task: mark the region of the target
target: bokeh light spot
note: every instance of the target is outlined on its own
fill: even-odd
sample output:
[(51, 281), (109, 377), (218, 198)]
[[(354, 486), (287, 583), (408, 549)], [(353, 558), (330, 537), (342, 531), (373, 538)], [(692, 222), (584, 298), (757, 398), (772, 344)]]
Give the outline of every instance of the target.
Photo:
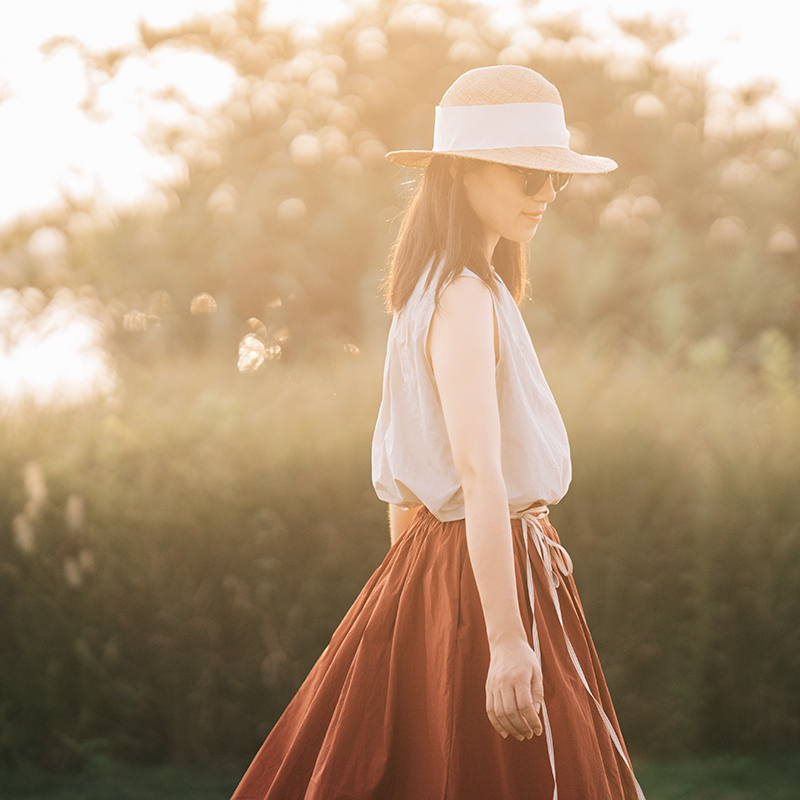
[(768, 242), (768, 249), (770, 253), (781, 255), (789, 255), (798, 252), (798, 239), (794, 232), (786, 225), (777, 225), (771, 231)]
[(296, 221), (304, 219), (307, 214), (307, 210), (306, 205), (302, 199), (298, 198), (288, 198), (280, 203), (277, 210), (277, 215), (279, 219), (286, 221)]
[(248, 334), (240, 341), (238, 352), (238, 370), (243, 373), (248, 372), (255, 372), (263, 363), (266, 357), (264, 344), (259, 337), (254, 334)]
[(210, 315), (215, 313), (217, 309), (217, 305), (215, 299), (209, 294), (204, 292), (197, 295), (191, 300), (190, 307), (190, 311), (192, 315)]

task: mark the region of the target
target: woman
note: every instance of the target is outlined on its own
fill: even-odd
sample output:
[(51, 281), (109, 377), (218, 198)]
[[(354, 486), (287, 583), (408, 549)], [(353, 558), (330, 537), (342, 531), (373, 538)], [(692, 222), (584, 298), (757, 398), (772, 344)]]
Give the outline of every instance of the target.
[(554, 87), (534, 71), (522, 67), (500, 66), (469, 71), (450, 87), (436, 111), (433, 151), (397, 151), (386, 156), (397, 164), (427, 167), (395, 248), (386, 297), (394, 316), (388, 344), (382, 401), (373, 442), (373, 479), (378, 496), (389, 503), (392, 548), (333, 636), (332, 641), (262, 747), (234, 795), (234, 800), (368, 800), (484, 800), (503, 799), (617, 800), (643, 796), (635, 780), (571, 575), (572, 564), (547, 518), (547, 505), (563, 498), (572, 474), (566, 433), (518, 309), (526, 281), (523, 244), (533, 236), (545, 210), (572, 173), (601, 173), (617, 167), (612, 160), (571, 152), (560, 96)]

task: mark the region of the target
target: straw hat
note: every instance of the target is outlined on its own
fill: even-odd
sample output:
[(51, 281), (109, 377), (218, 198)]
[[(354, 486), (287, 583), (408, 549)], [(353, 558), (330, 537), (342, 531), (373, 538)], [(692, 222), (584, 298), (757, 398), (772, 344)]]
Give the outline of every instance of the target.
[(412, 167), (425, 167), (433, 155), (438, 153), (466, 157), (531, 169), (539, 169), (555, 172), (592, 174), (609, 172), (619, 166), (610, 158), (577, 154), (569, 148), (569, 135), (564, 118), (563, 105), (558, 90), (537, 72), (521, 66), (502, 65), (473, 69), (460, 76), (445, 93), (436, 111), (433, 148), (429, 151), (405, 150), (389, 152), (386, 157), (390, 162)]

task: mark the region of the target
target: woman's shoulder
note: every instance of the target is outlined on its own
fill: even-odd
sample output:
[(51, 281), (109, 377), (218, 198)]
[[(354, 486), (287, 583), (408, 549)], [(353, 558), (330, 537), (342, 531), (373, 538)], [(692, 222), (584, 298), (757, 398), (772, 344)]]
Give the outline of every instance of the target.
[(439, 295), (439, 304), (455, 304), (458, 308), (478, 306), (485, 306), (491, 302), (491, 289), (483, 279), (466, 267), (461, 273), (457, 274), (444, 284)]
[(410, 298), (398, 313), (407, 319), (419, 317), (428, 323), (433, 312), (439, 309), (444, 301), (460, 306), (471, 307), (476, 304), (489, 307), (493, 301), (493, 297), (500, 294), (503, 290), (502, 279), (492, 270), (490, 274), (497, 284), (494, 288), (486, 279), (467, 267), (461, 269), (448, 276), (443, 276), (444, 263), (440, 262), (428, 267), (420, 277)]
[(491, 267), (488, 276), (482, 276), (466, 266), (442, 279), (442, 264), (439, 268), (434, 270), (431, 276), (430, 287), (437, 297), (441, 297), (444, 292), (454, 285), (467, 286), (472, 285), (471, 289), (462, 289), (458, 291), (466, 291), (478, 295), (482, 295), (488, 292), (493, 294), (494, 288), (489, 281), (493, 281), (498, 285), (503, 282)]
[(447, 331), (453, 342), (469, 349), (475, 346), (475, 336), (490, 335), (495, 328), (495, 317), (493, 293), (489, 286), (478, 276), (470, 272), (465, 272), (454, 277), (445, 287), (440, 296), (436, 314), (433, 320), (432, 337), (435, 329), (440, 332)]

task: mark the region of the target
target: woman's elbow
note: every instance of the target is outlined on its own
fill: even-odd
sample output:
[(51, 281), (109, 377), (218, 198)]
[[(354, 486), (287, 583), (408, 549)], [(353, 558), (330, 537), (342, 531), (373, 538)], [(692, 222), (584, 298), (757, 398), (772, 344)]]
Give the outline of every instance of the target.
[(479, 496), (488, 492), (505, 491), (505, 484), (500, 466), (489, 461), (478, 461), (463, 463), (458, 471), (463, 493), (466, 501), (473, 497)]

